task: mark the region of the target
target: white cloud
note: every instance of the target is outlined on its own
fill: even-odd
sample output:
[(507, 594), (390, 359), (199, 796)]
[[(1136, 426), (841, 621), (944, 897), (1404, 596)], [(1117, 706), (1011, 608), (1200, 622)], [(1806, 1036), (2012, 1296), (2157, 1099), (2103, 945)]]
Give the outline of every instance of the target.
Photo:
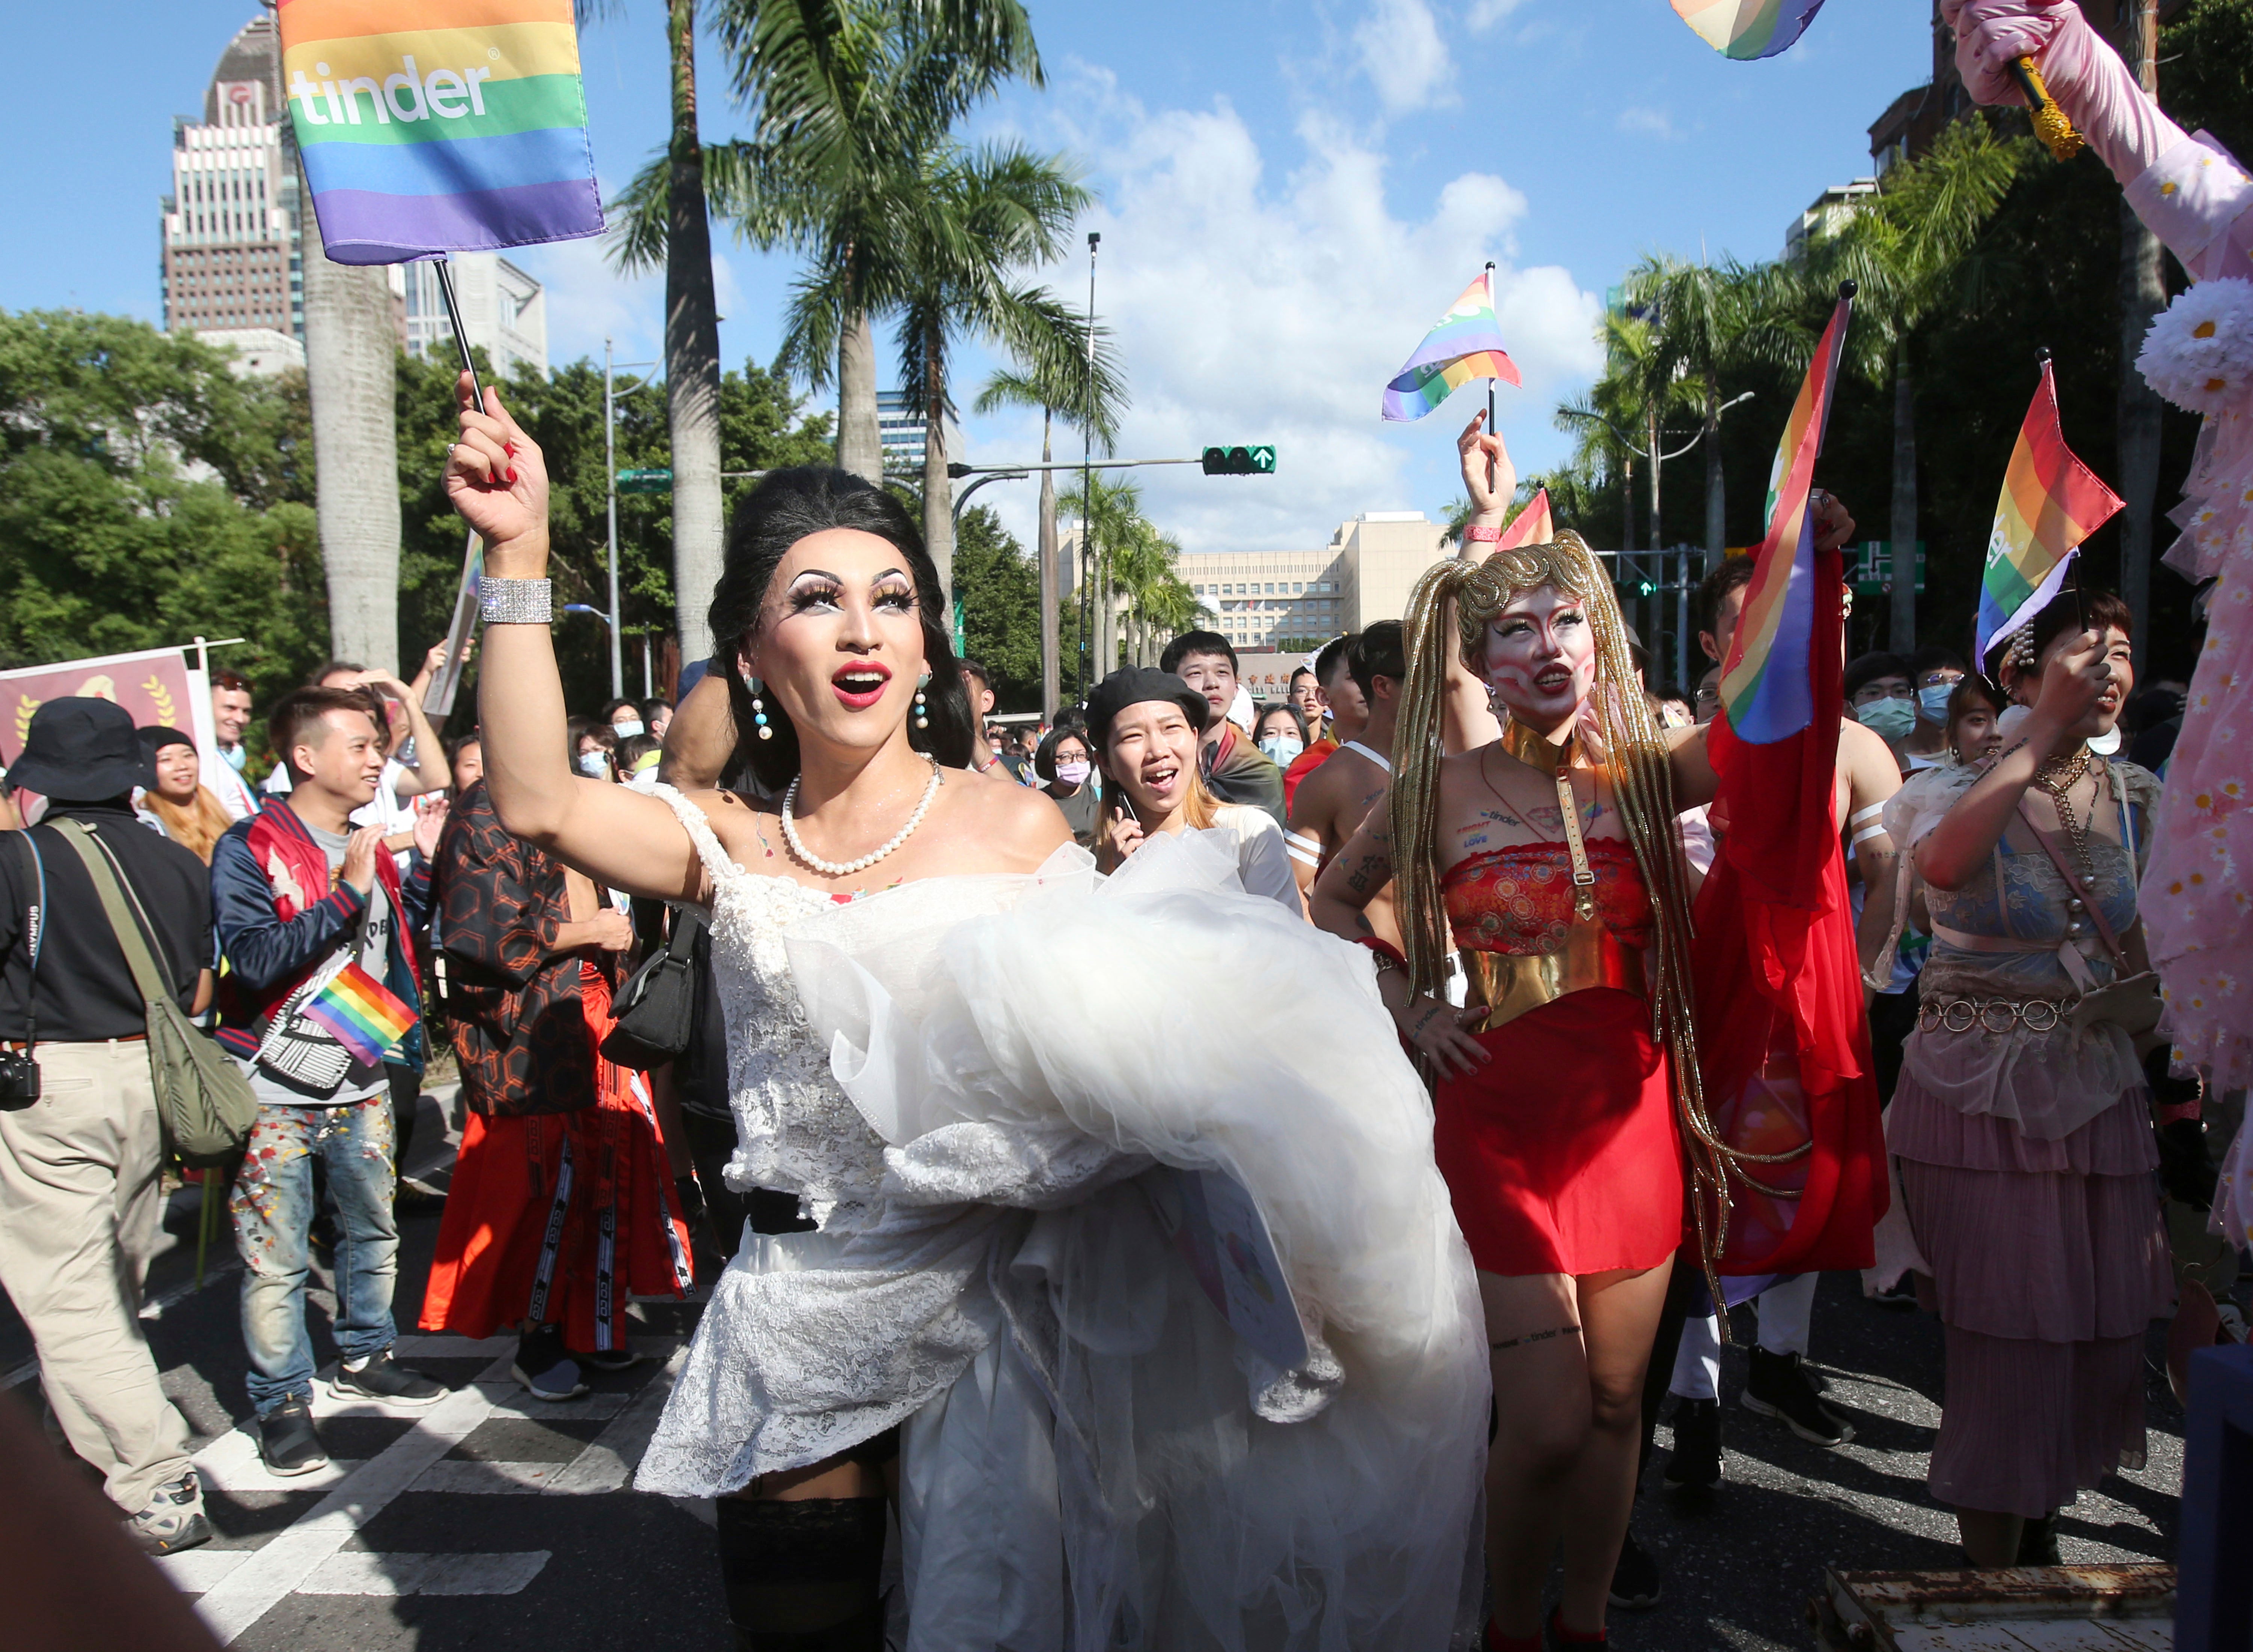
[[(1092, 74), (1059, 107), (1095, 110), (1096, 127), (1071, 134), (1074, 149), (1093, 160), (1106, 200), (1087, 226), (1103, 231), (1098, 310), (1115, 334), (1133, 396), (1119, 453), (1135, 457), (1194, 454), (1209, 443), (1275, 443), (1280, 472), (1271, 478), (1206, 478), (1189, 467), (1138, 471), (1155, 519), (1190, 549), (1315, 547), (1343, 519), (1367, 510), (1439, 507), (1460, 488), (1442, 485), (1452, 465), (1454, 432), (1475, 405), (1468, 395), (1414, 426), (1384, 426), (1378, 415), (1382, 387), (1486, 259), (1496, 259), (1498, 312), (1524, 388), (1503, 391), (1503, 430), (1546, 431), (1552, 407), (1601, 368), (1593, 331), (1601, 305), (1560, 268), (1514, 268), (1512, 233), (1529, 212), (1525, 197), (1502, 178), (1473, 171), (1453, 178), (1423, 213), (1403, 214), (1386, 200), (1385, 157), (1333, 122), (1307, 115), (1296, 129), (1302, 158), (1294, 171), (1274, 178), (1255, 137), (1231, 107), (1147, 112)], [(1032, 457), (1037, 450), (1039, 420), (972, 421), (973, 452), (979, 463)], [(1029, 543), (1036, 490), (1027, 484), (998, 486), (980, 494)], [(1085, 263), (1048, 272), (1058, 291), (1085, 293)]]
[(1671, 115), (1665, 111), (1640, 107), (1630, 107), (1622, 110), (1615, 119), (1616, 129), (1623, 133), (1645, 135), (1669, 142), (1678, 141), (1682, 135), (1676, 127)]
[(1355, 30), (1354, 38), (1364, 67), (1388, 113), (1395, 114), (1452, 104), (1457, 101), (1451, 84), (1454, 69), (1431, 11), (1424, 0), (1376, 0), (1371, 13)]
[(1474, 0), (1466, 15), (1467, 26), (1475, 33), (1484, 33), (1506, 19), (1518, 9), (1523, 0)]

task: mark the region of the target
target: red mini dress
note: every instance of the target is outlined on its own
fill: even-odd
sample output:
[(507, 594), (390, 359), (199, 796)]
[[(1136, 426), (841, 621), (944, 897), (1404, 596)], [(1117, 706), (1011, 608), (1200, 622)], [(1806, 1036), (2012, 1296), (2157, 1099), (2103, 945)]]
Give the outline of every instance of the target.
[[(1684, 1168), (1665, 1056), (1653, 1038), (1650, 1005), (1644, 996), (1610, 986), (1577, 989), (1477, 1036), (1492, 1058), (1470, 1077), (1442, 1079), (1435, 1096), (1435, 1155), (1476, 1267), (1501, 1276), (1650, 1269), (1667, 1260), (1682, 1240)], [(1574, 905), (1569, 853), (1562, 843), (1511, 846), (1460, 861), (1442, 879), (1445, 905), (1458, 948), (1535, 956), (1562, 949)], [(1629, 948), (1648, 946), (1653, 924), (1650, 901), (1629, 845), (1615, 839), (1587, 841), (1600, 917)]]

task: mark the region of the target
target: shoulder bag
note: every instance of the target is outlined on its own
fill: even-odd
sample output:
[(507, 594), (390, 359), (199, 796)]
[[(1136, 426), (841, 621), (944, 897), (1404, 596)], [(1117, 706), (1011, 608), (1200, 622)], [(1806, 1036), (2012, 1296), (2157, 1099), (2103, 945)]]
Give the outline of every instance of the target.
[(168, 1141), (186, 1166), (199, 1168), (220, 1164), (242, 1149), (256, 1118), (256, 1102), (248, 1081), (217, 1042), (200, 1033), (180, 1009), (154, 956), (149, 938), (156, 931), (108, 847), (80, 820), (54, 822), (57, 830), (80, 856), (145, 1003), (149, 1060), (157, 1109)]
[(687, 1052), (692, 1040), (698, 992), (694, 951), (706, 922), (700, 914), (684, 909), (679, 912), (667, 944), (643, 963), (618, 990), (614, 1005), (615, 1024), (600, 1046), (603, 1056), (617, 1066), (645, 1070), (666, 1064)]

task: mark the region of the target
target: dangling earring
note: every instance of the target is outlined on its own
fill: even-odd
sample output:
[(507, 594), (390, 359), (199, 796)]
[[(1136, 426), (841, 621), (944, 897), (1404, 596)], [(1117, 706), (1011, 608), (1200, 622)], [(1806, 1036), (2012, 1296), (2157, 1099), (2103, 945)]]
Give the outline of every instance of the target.
[(925, 687), (931, 680), (930, 673), (925, 673), (919, 679), (917, 689), (913, 701), (914, 725), (917, 729), (928, 729), (929, 724)]
[(749, 683), (751, 693), (751, 703), (757, 738), (761, 740), (771, 740), (773, 732), (764, 708), (759, 680), (753, 677)]

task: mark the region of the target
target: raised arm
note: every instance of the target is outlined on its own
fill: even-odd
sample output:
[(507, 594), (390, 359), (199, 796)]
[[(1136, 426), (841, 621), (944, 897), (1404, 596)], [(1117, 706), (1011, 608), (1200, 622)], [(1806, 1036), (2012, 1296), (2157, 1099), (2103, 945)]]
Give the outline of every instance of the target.
[(408, 721), (415, 761), (405, 765), (410, 779), (402, 779), (394, 791), (401, 800), (445, 791), (451, 784), (451, 771), (443, 742), (429, 721), (422, 702), (426, 683), (419, 675), (415, 686), (401, 682), (387, 673), (372, 676), (373, 685), (401, 701)]
[(2071, 731), (2086, 717), (2111, 677), (2103, 638), (2096, 632), (2083, 632), (2070, 645), (2055, 650), (2045, 668), (2036, 705), (2018, 727), (2017, 735), (1990, 761), (1986, 771), (1915, 846), (1916, 872), (1933, 888), (1953, 891), (1969, 882), (1993, 851), (2040, 765), (2071, 741)]
[(1885, 803), (1901, 788), (1900, 766), (1882, 738), (1859, 722), (1841, 721), (1839, 764), (1849, 783), (1846, 827), (1855, 866), (1866, 891), (1863, 910), (1857, 924), (1857, 951), (1866, 989), (1875, 990), (1883, 984), (1870, 979), (1879, 960), (1889, 958), (1900, 930), (1898, 906), (1904, 896), (1897, 848), (1882, 821)]
[(725, 678), (716, 670), (708, 670), (677, 708), (665, 736), (659, 768), (659, 781), (687, 791), (718, 787), (735, 751), (736, 731)]
[[(546, 624), (488, 623), (479, 683), (479, 711), (488, 789), (503, 825), (610, 887), (663, 899), (701, 899), (705, 882), (687, 833), (664, 801), (625, 787), (575, 776), (567, 752), (568, 718), (549, 628)], [(548, 480), (541, 451), (504, 408), (498, 390), (487, 388), (485, 411), (477, 410), (466, 372), (459, 380), (461, 438), (450, 450), (445, 478), (450, 499), (485, 542), (485, 581), (539, 581), (547, 577)]]

